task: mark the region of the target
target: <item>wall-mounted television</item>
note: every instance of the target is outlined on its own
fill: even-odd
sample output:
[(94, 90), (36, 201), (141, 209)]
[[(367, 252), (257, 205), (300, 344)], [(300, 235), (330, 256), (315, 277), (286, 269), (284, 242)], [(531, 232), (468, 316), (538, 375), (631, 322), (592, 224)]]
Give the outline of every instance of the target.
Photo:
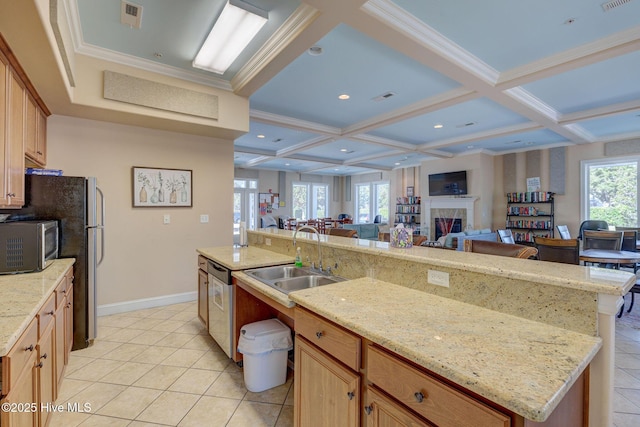
[(429, 196), (454, 195), (467, 195), (467, 175), (466, 171), (458, 171), (456, 172), (449, 172), (445, 173), (431, 174), (428, 176), (429, 192)]

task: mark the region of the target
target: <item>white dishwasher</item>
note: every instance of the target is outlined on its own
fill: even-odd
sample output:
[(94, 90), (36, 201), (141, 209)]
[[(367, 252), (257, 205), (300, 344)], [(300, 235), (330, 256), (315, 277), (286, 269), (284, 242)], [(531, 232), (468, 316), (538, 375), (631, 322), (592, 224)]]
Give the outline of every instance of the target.
[(231, 358), (233, 353), (232, 348), (232, 325), (233, 291), (231, 272), (232, 271), (213, 261), (208, 260), (207, 268), (208, 276), (208, 297), (209, 333), (226, 354)]

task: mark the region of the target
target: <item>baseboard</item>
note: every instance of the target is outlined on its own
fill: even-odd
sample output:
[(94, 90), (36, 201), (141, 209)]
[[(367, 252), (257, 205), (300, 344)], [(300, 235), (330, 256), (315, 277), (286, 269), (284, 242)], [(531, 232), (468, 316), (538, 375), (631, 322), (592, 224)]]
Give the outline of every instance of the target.
[(197, 291), (183, 293), (128, 301), (117, 303), (101, 305), (97, 307), (97, 316), (103, 316), (128, 312), (138, 310), (165, 306), (179, 303), (195, 301), (197, 300)]

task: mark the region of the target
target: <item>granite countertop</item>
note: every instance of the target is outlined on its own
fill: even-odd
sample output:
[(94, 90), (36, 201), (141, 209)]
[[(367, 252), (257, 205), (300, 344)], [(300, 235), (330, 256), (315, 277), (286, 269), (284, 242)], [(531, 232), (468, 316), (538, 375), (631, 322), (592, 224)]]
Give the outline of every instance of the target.
[(294, 263), (295, 257), (284, 255), (271, 251), (250, 246), (241, 248), (228, 246), (218, 247), (198, 248), (197, 252), (207, 258), (215, 261), (232, 270), (241, 270), (276, 265)]
[(56, 259), (51, 265), (41, 272), (35, 273), (0, 275), (0, 298), (2, 302), (0, 306), (0, 357), (4, 357), (9, 351), (27, 327), (29, 323), (36, 315), (38, 311), (55, 289), (56, 285), (62, 280), (67, 269), (74, 264), (75, 258)]
[[(529, 281), (568, 288), (611, 295), (624, 296), (635, 283), (637, 277), (632, 273), (620, 270), (581, 266), (558, 263), (526, 260), (513, 258), (426, 247), (415, 247), (404, 249), (390, 247), (389, 243), (371, 240), (346, 238), (328, 235), (319, 235), (322, 246), (345, 249), (357, 252), (415, 262), (431, 263), (460, 270)], [(292, 240), (294, 231), (269, 228), (248, 231), (262, 239), (272, 236)], [(308, 240), (317, 243), (314, 233), (299, 232), (296, 237), (301, 241)]]
[(369, 278), (362, 278), (289, 293), (291, 300), (420, 365), (532, 421), (544, 421), (553, 411), (602, 346), (601, 338), (586, 335), (490, 310)]

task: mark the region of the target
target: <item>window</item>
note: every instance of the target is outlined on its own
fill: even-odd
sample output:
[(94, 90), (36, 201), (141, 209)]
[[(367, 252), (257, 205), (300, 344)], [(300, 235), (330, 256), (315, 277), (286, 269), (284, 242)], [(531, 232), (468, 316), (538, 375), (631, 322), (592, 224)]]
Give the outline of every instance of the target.
[(257, 201), (258, 197), (257, 192), (258, 184), (257, 180), (243, 179), (234, 179), (233, 215), (233, 222), (234, 242), (239, 244), (239, 229), (241, 220), (245, 222), (247, 229), (256, 229), (257, 215)]
[(373, 222), (377, 215), (381, 215), (381, 222), (389, 222), (389, 182), (373, 182), (369, 183), (356, 184), (355, 189), (356, 196), (355, 203), (356, 221), (359, 223)]
[(293, 197), (292, 208), (292, 217), (302, 220), (306, 220), (316, 218), (324, 218), (329, 216), (328, 195), (328, 185), (324, 184), (306, 183), (294, 183), (292, 190)]
[(604, 220), (610, 225), (626, 227), (637, 227), (640, 222), (638, 217), (639, 183), (638, 175), (640, 158), (629, 157), (620, 159), (611, 159), (582, 162), (582, 214), (583, 220)]

